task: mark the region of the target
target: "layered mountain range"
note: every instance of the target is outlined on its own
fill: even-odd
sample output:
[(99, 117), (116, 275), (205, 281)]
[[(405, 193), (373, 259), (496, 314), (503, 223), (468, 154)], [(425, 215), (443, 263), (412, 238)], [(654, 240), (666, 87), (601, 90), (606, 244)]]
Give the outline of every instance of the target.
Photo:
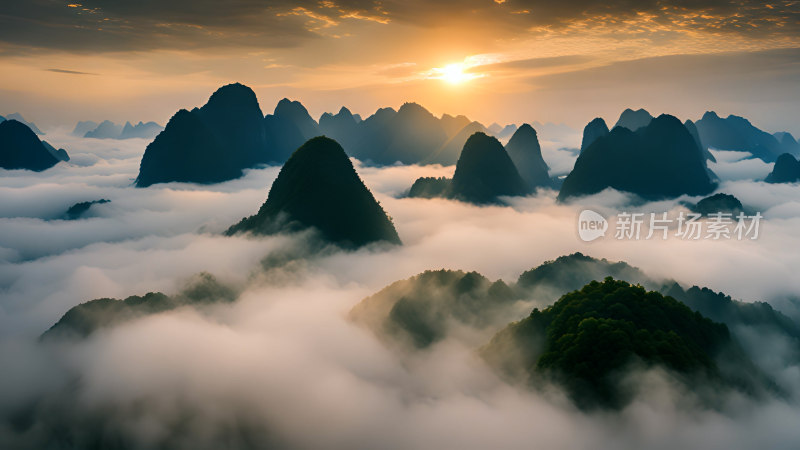
[(445, 340), (455, 340), (470, 346), (481, 346), (480, 355), (503, 376), (535, 389), (547, 387), (549, 382), (561, 385), (577, 405), (583, 407), (623, 407), (632, 399), (621, 383), (620, 372), (635, 367), (658, 367), (673, 374), (677, 382), (695, 386), (714, 380), (716, 386), (746, 392), (750, 395), (780, 395), (780, 388), (769, 379), (738, 344), (738, 338), (752, 332), (775, 333), (796, 344), (800, 343), (800, 327), (768, 304), (741, 302), (707, 288), (684, 288), (674, 281), (653, 279), (626, 263), (601, 260), (578, 253), (547, 262), (520, 275), (516, 282), (493, 281), (478, 273), (446, 270), (430, 271), (394, 283), (357, 304), (350, 312), (350, 319), (368, 328), (386, 345), (402, 353), (423, 351)]
[(157, 136), (165, 128), (154, 122), (145, 122), (140, 121), (136, 124), (127, 121), (124, 125), (120, 125), (108, 120), (98, 123), (91, 121), (81, 121), (77, 123), (71, 134), (75, 136), (90, 138), (107, 139), (119, 139), (142, 138), (151, 139)]

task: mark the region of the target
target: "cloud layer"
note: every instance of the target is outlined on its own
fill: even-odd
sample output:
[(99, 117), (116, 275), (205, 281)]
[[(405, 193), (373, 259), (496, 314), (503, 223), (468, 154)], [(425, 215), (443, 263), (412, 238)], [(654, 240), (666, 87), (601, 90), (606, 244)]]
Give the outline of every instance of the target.
[[(109, 448), (120, 441), (145, 447), (201, 448), (278, 446), (284, 448), (530, 448), (532, 442), (547, 448), (791, 448), (800, 438), (795, 424), (800, 417), (796, 396), (760, 404), (739, 396), (726, 397), (718, 411), (704, 410), (663, 371), (633, 373), (630, 382), (641, 391), (639, 399), (619, 414), (578, 412), (555, 387), (535, 394), (502, 382), (475, 357), (474, 349), (449, 340), (426, 352), (400, 359), (367, 331), (345, 320), (351, 306), (391, 282), (434, 268), (476, 270), (493, 279), (513, 280), (523, 271), (563, 254), (579, 251), (640, 266), (648, 275), (708, 286), (746, 300), (768, 299), (799, 291), (796, 229), (800, 225), (799, 186), (766, 184), (745, 179), (723, 180), (721, 188), (767, 216), (759, 241), (619, 241), (608, 239), (583, 244), (576, 233), (578, 212), (586, 206), (609, 215), (628, 208), (629, 196), (611, 191), (567, 205), (555, 204), (555, 192), (509, 200), (510, 206), (478, 207), (450, 201), (399, 198), (417, 177), (451, 175), (453, 167), (358, 167), (359, 173), (394, 220), (405, 246), (391, 250), (325, 254), (264, 273), (259, 260), (303, 243), (308, 236), (253, 238), (219, 236), (219, 231), (260, 206), (277, 168), (252, 169), (243, 179), (211, 186), (168, 184), (139, 190), (130, 186), (146, 141), (90, 140), (53, 135), (52, 143), (67, 147), (74, 161), (39, 174), (5, 171), (0, 178), (0, 196), (13, 200), (0, 204), (0, 362), (0, 440), (15, 448), (41, 448), (51, 436), (69, 435), (77, 444), (94, 442)], [(121, 297), (159, 290), (172, 294), (200, 270), (243, 288), (236, 303), (199, 310), (183, 308), (99, 332), (83, 342), (42, 345), (34, 340), (71, 306), (96, 297)], [(752, 336), (751, 345), (771, 349), (761, 363), (788, 385), (800, 375), (797, 366), (785, 362), (791, 352), (779, 338)], [(87, 219), (72, 221), (57, 220), (71, 203), (108, 197), (112, 203), (93, 206)], [(544, 142), (544, 155), (550, 166), (568, 166), (570, 141)], [(641, 211), (676, 211), (684, 199), (636, 206)]]

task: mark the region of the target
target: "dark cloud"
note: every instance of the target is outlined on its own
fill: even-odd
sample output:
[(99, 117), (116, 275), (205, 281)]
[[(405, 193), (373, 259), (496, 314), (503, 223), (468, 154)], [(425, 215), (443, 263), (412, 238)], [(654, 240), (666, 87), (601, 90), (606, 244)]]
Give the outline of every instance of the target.
[(64, 69), (52, 68), (48, 68), (50, 69), (45, 69), (45, 71), (57, 73), (69, 74), (78, 75), (98, 75), (94, 73), (93, 73), (77, 71)]
[(556, 2), (541, 0), (508, 0), (501, 3), (485, 0), (427, 2), (419, 0), (403, 1), (396, 0), (378, 1), (359, 0), (319, 1), (303, 0), (298, 2), (242, 0), (222, 2), (207, 0), (146, 1), (97, 0), (69, 3), (65, 1), (33, 0), (6, 4), (0, 18), (0, 41), (7, 46), (75, 51), (119, 51), (161, 48), (204, 48), (222, 46), (252, 46), (264, 48), (290, 47), (319, 35), (320, 30), (337, 27), (355, 21), (400, 22), (429, 27), (469, 25), (473, 27), (481, 25), (497, 34), (514, 33), (531, 29), (558, 30), (577, 22), (593, 27), (607, 26), (642, 29), (697, 30), (758, 35), (777, 34), (795, 36), (800, 32), (800, 1), (780, 0), (767, 4), (753, 0), (647, 0), (643, 1), (625, 0), (610, 1), (582, 0)]

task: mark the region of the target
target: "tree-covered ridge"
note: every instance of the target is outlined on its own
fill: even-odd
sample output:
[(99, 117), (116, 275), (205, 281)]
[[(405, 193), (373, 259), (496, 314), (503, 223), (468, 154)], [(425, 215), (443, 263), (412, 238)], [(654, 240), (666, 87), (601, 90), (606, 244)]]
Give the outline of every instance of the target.
[(408, 279), (395, 282), (373, 295), (363, 300), (353, 308), (350, 314), (351, 319), (370, 328), (380, 337), (388, 338), (393, 342), (408, 343), (419, 349), (428, 347), (448, 335), (452, 322), (482, 330), (495, 323), (499, 317), (515, 299), (513, 292), (502, 280), (492, 282), (479, 273), (447, 270), (437, 270), (424, 272)]
[(658, 284), (645, 275), (641, 270), (623, 261), (614, 262), (603, 259), (599, 259), (578, 252), (561, 256), (553, 260), (546, 261), (534, 268), (522, 273), (517, 280), (517, 288), (521, 293), (528, 292), (535, 294), (550, 292), (554, 300), (567, 292), (579, 289), (591, 281), (602, 279), (610, 276), (616, 279), (621, 279), (650, 288), (656, 288)]
[(444, 177), (419, 177), (412, 185), (408, 193), (408, 196), (414, 198), (427, 198), (448, 197), (452, 179)]
[[(354, 308), (352, 317), (369, 328), (386, 341), (407, 341), (411, 335), (421, 349), (448, 337), (453, 337), (468, 345), (482, 345), (474, 339), (488, 331), (498, 330), (528, 313), (532, 308), (550, 305), (566, 293), (578, 290), (595, 280), (611, 277), (624, 280), (670, 296), (712, 320), (726, 324), (737, 334), (744, 330), (775, 333), (800, 345), (800, 327), (788, 317), (766, 303), (739, 301), (706, 288), (693, 287), (686, 290), (672, 280), (654, 280), (637, 268), (626, 263), (597, 259), (577, 252), (549, 261), (521, 274), (516, 283), (494, 282), (476, 273), (471, 273), (467, 279), (482, 280), (473, 284), (474, 288), (467, 291), (454, 290), (453, 286), (468, 274), (458, 271), (427, 271), (414, 277), (394, 283), (372, 296), (365, 299)], [(453, 335), (454, 323), (477, 332), (471, 335)], [(466, 293), (466, 297), (458, 301), (453, 298)], [(486, 286), (497, 285), (491, 293)]]
[(266, 201), (255, 215), (243, 219), (226, 231), (229, 235), (241, 232), (250, 232), (256, 234), (270, 234), (286, 231), (295, 231), (311, 227), (316, 229), (325, 240), (346, 248), (356, 248), (375, 242), (401, 243), (391, 220), (361, 180), (343, 149), (337, 142), (323, 135), (309, 140), (294, 152), (279, 173), (270, 190)]
[[(480, 351), (488, 361), (508, 373), (524, 374), (532, 384), (548, 379), (562, 385), (575, 402), (582, 406), (622, 406), (630, 399), (620, 383), (620, 375), (632, 364), (641, 364), (647, 367), (659, 366), (677, 374), (704, 378), (725, 379), (727, 375), (719, 370), (714, 359), (733, 345), (727, 326), (711, 321), (673, 298), (609, 277), (602, 282), (593, 281), (579, 290), (566, 294), (551, 306), (542, 310), (534, 309), (530, 316), (509, 326), (496, 336)], [(726, 352), (728, 360), (741, 371), (751, 372), (756, 370), (740, 351)], [(741, 383), (744, 378), (732, 377), (726, 380), (732, 384)]]
[(151, 292), (141, 296), (130, 296), (123, 300), (108, 298), (95, 299), (80, 304), (70, 309), (49, 329), (42, 335), (42, 339), (70, 339), (87, 337), (99, 329), (108, 328), (139, 318), (171, 310), (188, 305), (197, 306), (222, 302), (233, 302), (237, 294), (233, 287), (218, 282), (215, 277), (207, 273), (200, 273), (193, 278), (180, 293), (170, 296), (157, 292)]

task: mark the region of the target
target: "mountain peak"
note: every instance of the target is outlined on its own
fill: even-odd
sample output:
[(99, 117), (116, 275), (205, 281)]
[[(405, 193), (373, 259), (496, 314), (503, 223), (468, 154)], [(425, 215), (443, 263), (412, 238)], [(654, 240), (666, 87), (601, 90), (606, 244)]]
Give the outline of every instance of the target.
[(15, 119), (11, 119), (0, 122), (0, 167), (7, 169), (23, 169), (37, 171), (43, 171), (55, 165), (60, 161), (69, 159), (65, 151), (57, 151), (39, 139), (34, 131), (27, 125)]
[(588, 123), (584, 129), (581, 146), (581, 151), (583, 151), (599, 138), (608, 134), (609, 130), (604, 119), (597, 117)]
[(398, 114), (405, 115), (407, 114), (412, 115), (421, 115), (435, 117), (427, 109), (417, 103), (413, 102), (406, 102), (398, 109)]
[(302, 116), (306, 116), (311, 117), (304, 105), (299, 101), (294, 101), (287, 98), (283, 98), (277, 104), (274, 111), (274, 115), (278, 116), (297, 117)]
[(401, 243), (392, 222), (359, 177), (343, 148), (334, 140), (320, 135), (309, 140), (294, 152), (282, 168), (271, 188), (267, 199), (256, 215), (244, 219), (229, 229), (227, 233), (251, 232), (257, 234), (272, 234), (284, 231), (294, 231), (310, 227), (315, 228), (325, 240), (347, 248), (356, 248), (375, 242), (384, 241), (394, 244)]
[(674, 116), (664, 114), (651, 121), (649, 125), (635, 132), (625, 127), (616, 127), (607, 135), (598, 139), (581, 152), (572, 171), (564, 181), (558, 199), (563, 200), (572, 196), (594, 194), (610, 187), (622, 191), (631, 192), (646, 198), (673, 198), (683, 194), (704, 195), (713, 191), (714, 185), (709, 177), (701, 150), (686, 127)]
[(457, 163), (452, 183), (452, 197), (474, 203), (488, 203), (495, 202), (499, 196), (509, 196), (524, 195), (530, 192), (509, 155), (497, 139), (482, 132), (477, 132), (468, 138)]
[(526, 123), (520, 126), (514, 133), (506, 145), (505, 149), (518, 170), (520, 175), (526, 183), (529, 188), (545, 187), (551, 185), (551, 181), (548, 174), (549, 169), (542, 156), (541, 149), (538, 139), (536, 130), (530, 125)]
[(653, 120), (653, 116), (649, 112), (642, 108), (635, 111), (629, 108), (624, 110), (614, 127), (622, 127), (627, 128), (632, 131), (635, 131), (646, 126)]
[(212, 109), (247, 108), (257, 108), (260, 114), (260, 109), (257, 98), (253, 90), (249, 87), (240, 83), (232, 83), (218, 88), (210, 97), (206, 104), (200, 110)]

